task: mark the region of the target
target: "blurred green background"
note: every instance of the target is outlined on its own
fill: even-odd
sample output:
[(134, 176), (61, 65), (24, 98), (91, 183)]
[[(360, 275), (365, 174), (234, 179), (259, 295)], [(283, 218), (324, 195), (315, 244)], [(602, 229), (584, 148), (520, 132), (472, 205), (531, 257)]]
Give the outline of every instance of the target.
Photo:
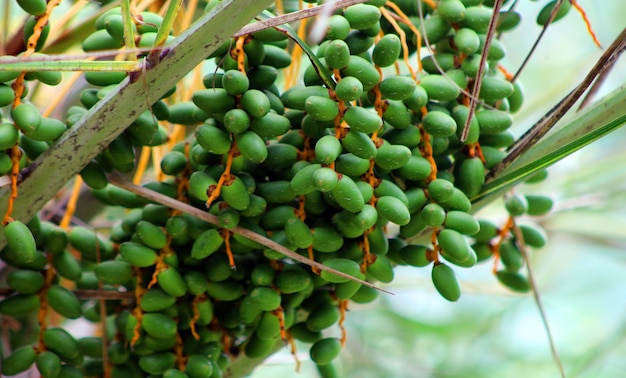
[[(559, 372), (551, 354), (547, 336), (532, 294), (519, 295), (502, 288), (491, 273), (491, 263), (483, 263), (470, 269), (455, 268), (461, 282), (463, 294), (457, 303), (448, 303), (437, 294), (430, 281), (430, 269), (398, 268), (393, 283), (384, 287), (396, 295), (383, 295), (369, 305), (351, 305), (347, 319), (348, 341), (338, 364), (343, 376), (364, 378), (481, 377), (558, 377)], [(518, 186), (518, 192), (551, 195), (556, 201), (554, 212), (535, 221), (545, 227), (550, 239), (546, 248), (532, 252), (532, 266), (560, 357), (568, 377), (626, 377), (626, 197), (626, 130), (621, 129), (550, 168), (548, 180), (539, 184)], [(514, 133), (520, 135), (566, 94), (576, 86), (602, 53), (593, 43), (579, 14), (572, 10), (567, 17), (551, 26), (520, 79), (525, 89), (525, 105), (515, 117)], [(534, 22), (537, 13), (548, 2), (523, 0), (516, 6), (523, 16), (522, 26), (501, 38), (507, 49), (506, 69), (516, 71), (541, 29)], [(579, 0), (580, 5), (584, 7), (602, 44), (607, 47), (625, 26), (626, 4), (623, 0), (596, 1)], [(305, 351), (298, 355), (303, 362), (300, 373), (296, 375), (294, 359), (285, 348), (252, 373), (254, 378), (313, 377), (319, 376)], [(601, 96), (626, 84), (626, 58), (618, 62), (599, 93)], [(505, 216), (498, 202), (478, 213), (479, 217), (502, 222)], [(333, 329), (329, 335), (339, 335), (338, 329)], [(573, 110), (565, 119), (573, 116)]]

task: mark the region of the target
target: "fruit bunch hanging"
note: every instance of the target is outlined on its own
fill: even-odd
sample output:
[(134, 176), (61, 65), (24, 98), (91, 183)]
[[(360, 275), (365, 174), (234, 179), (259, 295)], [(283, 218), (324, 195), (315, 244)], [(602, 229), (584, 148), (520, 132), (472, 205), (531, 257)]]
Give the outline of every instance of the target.
[[(37, 216), (27, 223), (11, 217), (12, 202), (17, 200), (20, 175), (59, 138), (126, 80), (127, 72), (87, 72), (84, 76), (88, 84), (58, 120), (29, 101), (29, 81), (59, 86), (64, 80), (59, 71), (0, 72), (0, 106), (5, 107), (0, 126), (0, 173), (9, 177), (14, 195), (2, 225), (6, 241), (0, 257), (8, 273), (0, 314), (24, 328), (35, 323), (33, 339), (21, 346), (15, 337), (2, 362), (2, 374), (12, 376), (36, 366), (42, 377), (229, 377), (231, 360), (241, 354), (251, 358), (265, 358), (287, 342), (295, 353), (295, 340), (311, 344), (310, 356), (326, 376), (332, 376), (332, 365), (347, 337), (343, 324), (350, 303), (371, 303), (380, 293), (372, 286), (393, 282), (395, 266), (408, 265), (432, 271), (432, 283), (443, 298), (455, 302), (462, 294), (454, 271), (491, 260), (497, 280), (514, 291), (530, 291), (523, 251), (527, 247), (540, 248), (546, 243), (544, 231), (529, 223), (517, 225), (516, 216), (547, 214), (553, 203), (548, 197), (510, 193), (504, 198), (509, 220), (501, 225), (474, 218), (471, 201), (481, 193), (487, 172), (503, 160), (515, 139), (509, 130), (524, 98), (521, 86), (501, 63), (507, 52), (496, 36), (515, 28), (522, 17), (514, 10), (500, 11), (494, 24), (494, 0), (393, 1), (373, 0), (337, 9), (329, 15), (299, 20), (297, 33), (287, 25), (235, 36), (218, 47), (189, 81), (181, 82), (143, 112), (93, 160), (85, 163), (77, 179), (89, 186), (91, 195), (111, 209), (125, 209), (122, 218), (104, 233), (82, 225), (70, 225), (71, 208), (61, 221)], [(132, 19), (122, 7), (103, 6), (81, 46), (86, 53), (127, 47), (150, 48), (158, 39), (164, 20), (157, 10), (132, 11)], [(30, 15), (24, 25), (24, 48), (20, 57), (37, 57), (45, 48), (55, 1), (19, 0), (15, 3)], [(58, 316), (107, 325), (101, 335), (76, 339), (63, 327)], [(289, 13), (306, 5), (284, 0), (266, 12)], [(557, 2), (552, 0), (538, 15), (538, 24), (546, 24)], [(182, 206), (171, 206), (144, 193), (157, 193)], [(304, 40), (321, 25), (324, 29), (318, 41)], [(218, 11), (220, 1), (207, 1), (205, 12)], [(561, 18), (572, 4), (565, 0), (555, 18)], [(130, 174), (140, 186), (119, 185)], [(166, 46), (176, 38), (166, 34), (161, 42)], [(21, 59), (7, 54), (0, 61)], [(208, 216), (184, 210), (185, 205)], [(333, 328), (339, 329), (339, 337), (330, 336)]]

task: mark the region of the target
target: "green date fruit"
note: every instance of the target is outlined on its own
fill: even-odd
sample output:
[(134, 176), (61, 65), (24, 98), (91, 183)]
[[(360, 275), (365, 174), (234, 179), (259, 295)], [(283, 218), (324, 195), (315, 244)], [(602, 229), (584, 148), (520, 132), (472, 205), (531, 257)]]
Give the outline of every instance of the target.
[(237, 136), (235, 140), (236, 140), (239, 151), (245, 159), (254, 163), (262, 163), (268, 157), (268, 152), (266, 144), (262, 137), (253, 131), (245, 131)]
[(376, 157), (377, 151), (376, 146), (372, 140), (367, 134), (353, 130), (350, 130), (341, 141), (343, 147), (349, 152), (360, 158), (365, 159), (371, 159)]
[(432, 280), (436, 289), (442, 297), (452, 302), (457, 301), (460, 297), (460, 285), (452, 269), (443, 263), (435, 264), (432, 270)]
[(250, 82), (247, 76), (243, 73), (237, 70), (230, 70), (226, 71), (222, 77), (222, 86), (228, 94), (233, 95), (240, 95), (247, 91), (249, 87)]
[(369, 28), (376, 24), (380, 20), (381, 16), (380, 10), (376, 7), (372, 5), (364, 4), (357, 4), (349, 7), (344, 11), (343, 15), (345, 19), (349, 21), (351, 28), (359, 30), (364, 30)]
[[(550, 15), (556, 6), (558, 2), (557, 0), (553, 0), (544, 6), (538, 15), (536, 21), (538, 25), (543, 26), (547, 24), (549, 20)], [(568, 1), (562, 1), (560, 7), (555, 16), (550, 22), (554, 22), (564, 17), (568, 13), (571, 8), (572, 4)]]
[(322, 167), (313, 172), (313, 184), (318, 191), (323, 192), (329, 192), (333, 190), (337, 185), (339, 178), (338, 174), (332, 168)]
[(383, 196), (377, 199), (376, 208), (380, 215), (381, 215), (390, 221), (399, 225), (405, 225), (409, 223), (411, 216), (407, 207), (402, 201), (395, 197), (391, 196)]
[(350, 50), (347, 43), (343, 40), (338, 39), (329, 42), (324, 51), (324, 57), (327, 65), (332, 69), (341, 69), (347, 66), (349, 62), (350, 54)]
[(45, 0), (18, 0), (17, 2), (20, 7), (26, 12), (32, 15), (37, 16), (42, 15), (46, 10), (47, 4)]
[(346, 76), (341, 79), (337, 84), (335, 88), (335, 92), (338, 98), (344, 101), (352, 101), (356, 100), (362, 96), (363, 90), (363, 84), (357, 78), (350, 76)]
[(2, 360), (2, 364), (1, 371), (3, 375), (9, 376), (13, 376), (25, 371), (30, 368), (35, 361), (37, 356), (35, 349), (31, 346), (25, 346), (16, 350), (11, 354)]
[(320, 96), (310, 96), (305, 102), (305, 109), (309, 115), (318, 121), (331, 121), (339, 114), (339, 110), (338, 106), (336, 102), (328, 98)]
[(310, 353), (311, 360), (312, 360), (318, 365), (322, 366), (327, 365), (338, 356), (341, 350), (341, 345), (338, 338), (327, 338), (316, 341), (311, 348)]
[(450, 256), (452, 260), (457, 261), (462, 263), (471, 257), (471, 249), (465, 238), (457, 231), (450, 229), (442, 229), (437, 236), (437, 240), (444, 256)]
[(378, 66), (383, 67), (387, 67), (393, 65), (400, 55), (401, 51), (401, 43), (400, 39), (397, 35), (393, 34), (385, 34), (376, 44), (372, 52), (372, 61)]
[(477, 157), (462, 160), (456, 169), (455, 176), (455, 186), (465, 193), (469, 197), (473, 197), (479, 194), (483, 186), (485, 179), (485, 170), (483, 162)]
[(14, 220), (5, 226), (4, 232), (8, 248), (8, 258), (17, 264), (30, 263), (34, 261), (38, 253), (33, 235), (26, 225), (20, 221)]
[(27, 134), (34, 132), (40, 125), (42, 117), (38, 108), (34, 105), (30, 103), (22, 103), (11, 110), (11, 115), (15, 123), (20, 130)]
[(457, 22), (464, 21), (466, 9), (464, 4), (459, 0), (441, 0), (438, 4), (437, 10), (442, 18), (447, 21), (452, 22)]
[(411, 77), (399, 76), (392, 76), (385, 79), (381, 81), (379, 85), (379, 89), (383, 97), (388, 99), (395, 100), (404, 100), (410, 97), (414, 93), (416, 86), (416, 82)]
[(448, 101), (456, 99), (459, 94), (459, 90), (456, 85), (447, 78), (438, 74), (432, 74), (422, 78), (419, 84), (427, 93), (429, 99), (441, 101)]
[(348, 65), (340, 71), (342, 76), (351, 76), (357, 78), (362, 83), (364, 92), (366, 92), (372, 89), (380, 80), (380, 75), (374, 66), (367, 60), (359, 56), (351, 55)]
[[(324, 261), (324, 265), (357, 278), (362, 278), (362, 274), (359, 265), (355, 261), (343, 258), (332, 258)], [(322, 271), (321, 274), (322, 279), (327, 280), (325, 281), (336, 283), (346, 282), (350, 279), (325, 271)]]
[(166, 340), (171, 338), (175, 336), (177, 331), (177, 326), (175, 321), (171, 317), (158, 313), (148, 313), (143, 316), (142, 320), (141, 325), (148, 335), (161, 340)]
[(141, 356), (139, 359), (139, 365), (142, 370), (147, 373), (153, 375), (160, 375), (169, 369), (174, 368), (176, 360), (176, 356), (172, 353), (168, 352), (163, 352)]
[(401, 168), (411, 159), (411, 151), (408, 147), (401, 145), (393, 145), (385, 141), (378, 149), (374, 158), (375, 163), (377, 166), (386, 170), (393, 170)]
[(364, 205), (364, 200), (361, 192), (355, 182), (348, 176), (342, 175), (339, 179), (336, 186), (329, 192), (340, 207), (348, 211), (356, 213), (362, 209)]
[(196, 129), (195, 135), (199, 145), (207, 151), (219, 155), (227, 153), (231, 147), (231, 138), (226, 132), (217, 127), (207, 124), (205, 124)]
[(519, 273), (514, 273), (506, 271), (496, 271), (496, 276), (499, 282), (510, 289), (517, 292), (528, 292), (531, 288), (529, 280), (524, 276)]
[(0, 301), (0, 313), (4, 315), (16, 317), (23, 316), (38, 309), (40, 305), (40, 301), (38, 296), (34, 294), (30, 294), (26, 295), (22, 294), (18, 294), (6, 298)]
[(59, 356), (53, 352), (48, 351), (44, 351), (39, 354), (36, 358), (36, 365), (39, 372), (42, 378), (52, 378), (59, 377), (61, 373), (62, 369), (62, 365)]
[(427, 115), (423, 117), (422, 122), (425, 131), (433, 136), (438, 137), (448, 137), (453, 135), (456, 133), (457, 127), (456, 121), (449, 115), (443, 112), (439, 111), (430, 111)]
[(375, 113), (362, 107), (352, 106), (344, 114), (344, 120), (350, 127), (350, 129), (367, 134), (370, 134), (378, 130), (383, 124), (382, 119)]
[(335, 161), (342, 151), (342, 146), (339, 140), (333, 135), (325, 135), (316, 142), (315, 147), (315, 153), (316, 159), (319, 163), (324, 164), (329, 164)]
[(457, 30), (454, 36), (454, 41), (455, 45), (460, 52), (467, 54), (472, 54), (477, 52), (479, 48), (480, 44), (480, 40), (478, 34), (474, 30), (467, 28), (462, 28)]
[(58, 313), (64, 317), (70, 319), (77, 319), (81, 317), (83, 313), (82, 314), (81, 304), (77, 297), (70, 290), (58, 285), (52, 285), (48, 290), (46, 294), (47, 296), (48, 304)]
[(64, 360), (71, 360), (80, 356), (80, 353), (77, 342), (74, 337), (62, 328), (48, 328), (43, 333), (43, 340), (45, 347), (54, 352)]

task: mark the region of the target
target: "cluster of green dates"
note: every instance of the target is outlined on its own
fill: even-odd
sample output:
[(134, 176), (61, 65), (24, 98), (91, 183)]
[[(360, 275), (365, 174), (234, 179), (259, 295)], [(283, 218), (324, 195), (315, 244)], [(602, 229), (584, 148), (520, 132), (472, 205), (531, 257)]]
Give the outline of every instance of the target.
[[(341, 349), (341, 339), (329, 336), (342, 317), (346, 301), (368, 304), (378, 296), (377, 290), (326, 271), (318, 272), (232, 230), (244, 227), (335, 270), (375, 283), (391, 283), (396, 265), (431, 266), (433, 285), (444, 298), (455, 302), (461, 294), (452, 266), (467, 268), (492, 257), (497, 246), (502, 267), (496, 274), (501, 283), (518, 292), (531, 288), (522, 271), (525, 262), (517, 239), (511, 232), (504, 233), (493, 223), (473, 218), (471, 199), (481, 192), (487, 170), (502, 160), (514, 139), (509, 129), (523, 100), (521, 87), (508, 81), (497, 68), (506, 51), (496, 38), (491, 43), (477, 108), (464, 142), (460, 137), (469, 113), (466, 95), (476, 76), (494, 1), (472, 0), (440, 0), (436, 10), (422, 4), (423, 26), (416, 1), (394, 1), (419, 31), (423, 28), (435, 54), (423, 57), (417, 78), (395, 73), (394, 64), (401, 68), (402, 42), (393, 26), (380, 13), (386, 1), (376, 0), (342, 9), (330, 16), (324, 40), (315, 49), (319, 65), (306, 68), (300, 85), (282, 90), (280, 71), (293, 65), (286, 35), (272, 28), (248, 35), (243, 47), (245, 72), (239, 71), (234, 39), (224, 43), (210, 57), (220, 69), (203, 77), (204, 88), (195, 92), (189, 101), (173, 102), (169, 91), (81, 171), (82, 178), (102, 203), (129, 209), (106, 240), (84, 226), (66, 232), (50, 222), (10, 222), (4, 229), (9, 245), (0, 252), (0, 257), (14, 268), (6, 283), (16, 293), (0, 301), (0, 314), (25, 320), (40, 308), (42, 300), (63, 317), (107, 323), (107, 350), (99, 336), (76, 339), (60, 327), (43, 331), (44, 352), (23, 345), (3, 360), (2, 375), (16, 375), (35, 364), (44, 378), (102, 376), (102, 354), (106, 352), (113, 377), (221, 377), (228, 369), (230, 356), (266, 357), (289, 337), (311, 345), (310, 358), (328, 372)], [(36, 158), (54, 140), (124, 79), (125, 74), (95, 72), (84, 75), (92, 86), (80, 94), (81, 105), (68, 108), (65, 122), (44, 119), (28, 101), (13, 110), (12, 116), (21, 134), (9, 123), (0, 124), (0, 151), (19, 141), (26, 160)], [(159, 168), (168, 178), (143, 184), (147, 188), (217, 215), (218, 226), (157, 204), (107, 183), (107, 172), (134, 172), (138, 147), (163, 145), (170, 138), (161, 121), (188, 126), (187, 138), (162, 157)], [(95, 20), (96, 30), (83, 41), (84, 51), (119, 48), (124, 44), (121, 10), (114, 7)], [(552, 203), (547, 197), (515, 194), (505, 200), (510, 216), (546, 214)], [(103, 310), (99, 300), (81, 300), (59, 283), (60, 278), (74, 282), (77, 289), (135, 292), (135, 300), (107, 300)], [(152, 46), (162, 18), (145, 11), (136, 27), (138, 46)], [(520, 224), (526, 246), (541, 248), (546, 237), (537, 226)], [(520, 19), (519, 13), (502, 12), (498, 32), (514, 29)], [(401, 24), (411, 54), (418, 48), (417, 40), (408, 26)], [(0, 102), (10, 97), (7, 84), (0, 84)], [(30, 2), (18, 1), (27, 12), (39, 15)], [(44, 272), (53, 267), (55, 275), (50, 283)], [(325, 81), (318, 71), (325, 70), (334, 82)], [(1, 83), (15, 79), (0, 72)], [(416, 243), (431, 234), (431, 244)], [(233, 253), (234, 270), (227, 252)]]
[[(168, 121), (170, 117), (170, 110), (163, 100), (158, 100), (151, 109), (145, 111), (120, 135), (112, 142), (106, 150), (84, 168), (81, 175), (88, 185), (95, 189), (103, 189), (107, 184), (106, 173), (114, 170), (125, 173), (133, 171), (135, 167), (135, 148), (142, 146), (158, 146), (164, 144), (168, 139), (167, 129), (158, 121)], [(76, 122), (83, 117), (85, 113), (119, 84), (126, 76), (126, 72), (85, 72), (85, 78), (88, 83), (96, 87), (87, 88), (81, 92), (80, 97), (81, 106), (73, 106), (68, 109), (66, 116), (68, 126), (72, 126)], [(83, 40), (82, 47), (85, 52), (109, 49), (117, 49), (124, 46), (124, 29), (120, 7), (115, 7), (100, 15), (95, 22), (96, 31)], [(151, 47), (156, 40), (157, 32), (163, 21), (162, 17), (147, 11), (135, 16), (136, 20), (132, 23), (137, 47), (144, 48)], [(163, 98), (171, 96), (176, 88), (172, 88)], [(165, 44), (170, 43), (174, 36), (169, 35)]]
[[(5, 151), (18, 143), (22, 154), (21, 169), (25, 166), (28, 160), (34, 159), (65, 132), (67, 128), (66, 123), (54, 118), (43, 117), (39, 108), (27, 100), (29, 86), (25, 85), (21, 97), (22, 103), (16, 107), (10, 110), (10, 117), (3, 118), (0, 112), (0, 175), (4, 175), (11, 171), (10, 157)], [(25, 45), (33, 34), (38, 17), (45, 13), (47, 4), (46, 0), (21, 0), (16, 3), (30, 15), (24, 24), (23, 38)], [(0, 108), (4, 108), (14, 103), (15, 92), (11, 85), (21, 73), (16, 71), (1, 71), (0, 76)], [(26, 73), (24, 78), (26, 82), (36, 81), (51, 86), (56, 86), (62, 82), (62, 72), (54, 71), (35, 71)], [(46, 42), (50, 29), (50, 22), (43, 26), (35, 47), (35, 51), (40, 50)], [(6, 55), (0, 56), (0, 62), (16, 62), (22, 54), (16, 56)], [(36, 59), (45, 56), (43, 53), (35, 52), (29, 57)]]
[[(504, 285), (514, 291), (521, 292), (528, 292), (531, 288), (530, 283), (525, 275), (520, 272), (525, 264), (525, 258), (520, 248), (518, 237), (513, 230), (506, 235), (499, 235), (500, 240), (494, 240), (495, 227), (493, 223), (482, 220), (481, 225), (481, 231), (475, 235), (473, 247), (479, 255), (483, 253), (483, 258), (488, 258), (487, 252), (495, 243), (500, 242), (498, 251), (499, 259), (504, 267), (496, 272), (497, 279)], [(514, 194), (505, 199), (505, 207), (510, 217), (517, 217), (525, 215), (534, 216), (544, 215), (551, 210), (553, 203), (550, 198), (542, 195), (528, 195)], [(541, 227), (530, 221), (526, 221), (518, 225), (524, 246), (537, 249), (544, 247), (547, 241), (545, 233)], [(533, 177), (530, 182), (541, 179), (541, 177)]]
[[(54, 118), (42, 116), (40, 109), (24, 98), (28, 95), (28, 86), (25, 84), (20, 104), (4, 112), (0, 111), (0, 175), (5, 175), (9, 173), (12, 167), (11, 158), (8, 152), (13, 146), (18, 144), (21, 156), (20, 169), (24, 168), (28, 163), (44, 151), (66, 131), (67, 127), (66, 123)], [(0, 108), (5, 108), (14, 103), (15, 92), (11, 85), (20, 74), (19, 72), (4, 71), (0, 73)], [(50, 85), (58, 85), (62, 78), (60, 72), (46, 71), (27, 73), (25, 77), (26, 82), (34, 80)], [(7, 56), (0, 57), (0, 61), (15, 61), (19, 57)], [(38, 57), (38, 52), (30, 56)]]

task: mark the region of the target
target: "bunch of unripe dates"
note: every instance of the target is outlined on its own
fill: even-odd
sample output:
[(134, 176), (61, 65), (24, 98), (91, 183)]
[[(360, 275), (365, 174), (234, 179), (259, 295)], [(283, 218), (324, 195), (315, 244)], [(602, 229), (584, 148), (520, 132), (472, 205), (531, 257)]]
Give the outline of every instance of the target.
[[(12, 293), (0, 300), (0, 314), (25, 323), (39, 313), (41, 331), (35, 345), (13, 345), (13, 353), (4, 355), (2, 374), (13, 376), (35, 365), (43, 377), (220, 377), (228, 374), (230, 359), (242, 353), (251, 358), (265, 357), (294, 340), (312, 344), (309, 356), (328, 376), (346, 338), (343, 322), (348, 303), (368, 303), (380, 295), (376, 289), (331, 272), (310, 267), (235, 231), (241, 226), (322, 265), (375, 284), (392, 282), (396, 265), (431, 268), (434, 287), (447, 300), (456, 301), (462, 292), (452, 266), (467, 268), (496, 257), (503, 266), (494, 270), (499, 281), (515, 291), (529, 291), (522, 248), (544, 246), (544, 232), (529, 223), (520, 225), (523, 245), (510, 226), (474, 219), (471, 199), (481, 193), (487, 171), (506, 157), (505, 149), (515, 141), (509, 129), (523, 100), (522, 89), (499, 63), (506, 55), (503, 44), (492, 39), (483, 71), (479, 69), (494, 1), (472, 0), (445, 0), (426, 2), (374, 0), (340, 9), (328, 17), (323, 41), (311, 47), (316, 56), (298, 78), (291, 50), (297, 50), (284, 30), (269, 29), (230, 39), (208, 58), (219, 68), (203, 77), (204, 89), (196, 90), (186, 101), (178, 100), (173, 89), (143, 113), (79, 174), (96, 198), (107, 205), (129, 209), (106, 237), (79, 225), (67, 231), (53, 223), (35, 218), (27, 224), (9, 218), (4, 228), (7, 244), (0, 256), (11, 268), (6, 282)], [(0, 132), (0, 173), (9, 174), (15, 164), (25, 167), (123, 80), (126, 73), (92, 72), (85, 75), (91, 86), (80, 93), (80, 104), (69, 108), (63, 121), (42, 117), (38, 108), (25, 99), (4, 116)], [(141, 147), (163, 147), (174, 138), (167, 124), (187, 127), (154, 168), (161, 173), (143, 187), (216, 215), (216, 225), (152, 201), (107, 182), (109, 173), (134, 173)], [(123, 14), (119, 7), (103, 12), (95, 22), (96, 31), (83, 40), (85, 52), (124, 46)], [(63, 328), (45, 326), (48, 307), (65, 318), (107, 323), (107, 334), (76, 339)], [(511, 217), (546, 214), (553, 203), (548, 197), (512, 194), (504, 202)], [(138, 47), (150, 47), (163, 18), (145, 11), (135, 17)], [(14, 103), (14, 74), (0, 73), (0, 106)], [(84, 289), (133, 294), (111, 300), (81, 299), (75, 293)], [(498, 34), (515, 28), (521, 16), (512, 11), (499, 14)], [(16, 1), (34, 20), (46, 10), (44, 0)], [(33, 72), (25, 77), (52, 85), (62, 82), (57, 73)], [(477, 74), (483, 74), (479, 94), (471, 93)], [(330, 336), (327, 330), (338, 325), (342, 336)], [(25, 27), (27, 40), (35, 26)], [(207, 12), (219, 2), (208, 1)], [(470, 112), (473, 95), (478, 106)], [(423, 54), (426, 43), (433, 53)]]

